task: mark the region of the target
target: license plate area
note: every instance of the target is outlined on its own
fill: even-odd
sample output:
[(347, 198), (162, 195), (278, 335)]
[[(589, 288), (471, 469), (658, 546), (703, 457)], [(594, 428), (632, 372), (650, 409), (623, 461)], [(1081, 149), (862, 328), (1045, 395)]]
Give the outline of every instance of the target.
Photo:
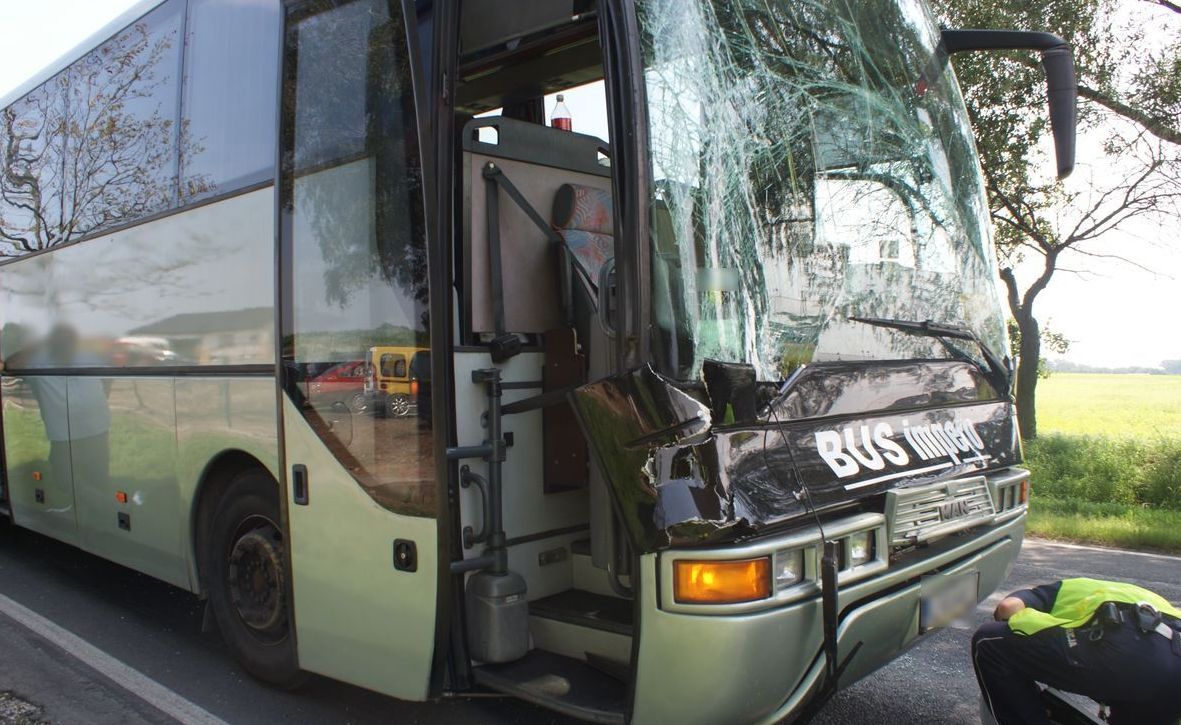
[(974, 570), (955, 574), (924, 576), (920, 584), (920, 606), (919, 629), (921, 633), (947, 626), (956, 620), (969, 614), (978, 602), (979, 572)]

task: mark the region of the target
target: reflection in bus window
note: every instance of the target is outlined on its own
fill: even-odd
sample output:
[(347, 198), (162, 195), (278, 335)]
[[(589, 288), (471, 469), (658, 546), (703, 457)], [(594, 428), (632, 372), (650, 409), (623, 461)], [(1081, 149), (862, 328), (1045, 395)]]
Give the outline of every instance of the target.
[(157, 8), (0, 113), (0, 256), (16, 256), (58, 245), (163, 211), (176, 204), (177, 107), (181, 17), (184, 3), (173, 0)]
[(434, 516), (434, 473), (428, 384), (407, 385), (403, 392), (384, 382), (386, 376), (406, 378), (407, 354), (387, 354), (376, 360), (379, 380), (364, 382), (365, 406), (352, 403), (357, 397), (321, 380), (298, 384), (343, 363), (372, 360), (371, 351), (388, 345), (414, 351), (429, 348), (427, 273), (420, 170), (404, 28), (398, 10), (391, 15), (388, 1), (361, 0), (332, 6), (314, 4), (287, 29), (295, 35), (296, 58), (287, 63), (294, 76), (287, 79), (284, 117), (292, 120), (293, 154), (285, 154), (285, 211), (291, 217), (289, 271), (293, 299), (286, 354), (287, 389), (316, 433), (375, 501), (395, 512), (424, 516)]
[(277, 71), (280, 16), (280, 3), (243, 3), (238, 0), (190, 0), (187, 26), (182, 131), (191, 142), (182, 145), (181, 172), (181, 197), (183, 202), (226, 191), (271, 177), (274, 161), (274, 81)]

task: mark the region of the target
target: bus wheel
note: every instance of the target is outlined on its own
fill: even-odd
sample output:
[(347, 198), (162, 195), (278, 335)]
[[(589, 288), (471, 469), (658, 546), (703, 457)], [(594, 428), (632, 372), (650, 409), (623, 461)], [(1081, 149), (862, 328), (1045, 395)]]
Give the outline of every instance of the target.
[(387, 415), (391, 417), (404, 417), (410, 413), (410, 400), (408, 396), (399, 394), (389, 396), (387, 403)]
[(295, 688), (307, 677), (299, 668), (288, 608), (286, 546), (279, 522), (279, 508), (276, 485), (264, 471), (252, 470), (238, 474), (218, 502), (206, 538), (205, 565), (209, 600), (222, 635), (234, 655), (250, 674), (270, 684), (285, 688)]

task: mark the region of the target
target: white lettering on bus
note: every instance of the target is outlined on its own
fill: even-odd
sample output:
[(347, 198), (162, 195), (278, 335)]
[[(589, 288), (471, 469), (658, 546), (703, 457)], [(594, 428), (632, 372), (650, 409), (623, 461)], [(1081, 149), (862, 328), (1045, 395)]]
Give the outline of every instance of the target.
[(881, 422), (871, 425), (847, 426), (838, 430), (816, 431), (814, 435), (818, 453), (840, 479), (855, 476), (863, 470), (878, 471), (885, 469), (888, 463), (900, 468), (910, 464), (912, 452), (916, 459), (923, 461), (940, 458), (950, 459), (953, 464), (961, 464), (963, 453), (974, 453), (977, 461), (983, 454), (984, 443), (970, 420), (958, 418), (953, 421), (924, 425), (911, 426), (908, 420), (902, 420), (901, 436), (911, 453), (894, 438), (895, 432), (889, 423)]

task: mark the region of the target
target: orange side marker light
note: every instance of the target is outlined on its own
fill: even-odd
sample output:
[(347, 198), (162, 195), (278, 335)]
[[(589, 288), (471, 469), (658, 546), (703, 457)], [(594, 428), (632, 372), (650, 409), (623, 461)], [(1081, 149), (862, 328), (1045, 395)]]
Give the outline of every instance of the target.
[(740, 560), (679, 560), (674, 563), (674, 600), (683, 603), (718, 604), (744, 602), (767, 598), (771, 595), (770, 557)]

